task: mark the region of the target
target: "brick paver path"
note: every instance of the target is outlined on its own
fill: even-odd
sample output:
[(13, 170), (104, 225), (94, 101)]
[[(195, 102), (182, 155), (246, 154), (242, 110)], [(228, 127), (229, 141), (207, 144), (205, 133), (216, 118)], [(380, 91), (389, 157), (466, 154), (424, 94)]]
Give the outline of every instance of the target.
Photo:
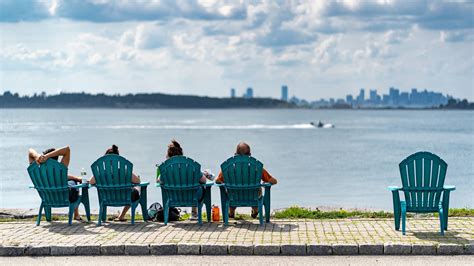
[(103, 226), (97, 226), (95, 222), (88, 224), (74, 223), (71, 227), (65, 222), (44, 222), (38, 227), (32, 222), (0, 222), (0, 245), (6, 246), (68, 245), (139, 244), (176, 243), (217, 244), (298, 244), (321, 243), (329, 244), (346, 243), (354, 244), (375, 243), (384, 243), (439, 244), (443, 243), (464, 244), (474, 244), (474, 217), (467, 218), (449, 218), (449, 230), (445, 232), (445, 236), (439, 236), (439, 220), (434, 218), (424, 219), (407, 219), (407, 233), (404, 237), (401, 232), (393, 230), (393, 219), (351, 219), (329, 220), (275, 220), (260, 227), (256, 221), (238, 221), (226, 227), (221, 223), (204, 223), (201, 227), (195, 222), (174, 222), (165, 227), (162, 223), (148, 222), (137, 222), (134, 227), (128, 223), (107, 223)]

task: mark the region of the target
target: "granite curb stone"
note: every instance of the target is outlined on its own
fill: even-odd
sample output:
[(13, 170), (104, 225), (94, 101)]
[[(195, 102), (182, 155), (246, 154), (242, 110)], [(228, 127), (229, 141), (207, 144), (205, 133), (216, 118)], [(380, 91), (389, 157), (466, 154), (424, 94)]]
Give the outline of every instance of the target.
[(384, 245), (380, 243), (377, 243), (373, 244), (359, 244), (359, 254), (362, 255), (382, 255), (384, 252)]
[(51, 246), (50, 248), (50, 252), (51, 256), (60, 256), (75, 255), (75, 248), (77, 247), (70, 245), (64, 245), (59, 246)]
[(26, 247), (22, 246), (2, 246), (4, 245), (0, 246), (0, 256), (20, 256), (24, 255), (24, 254)]
[(149, 255), (150, 253), (150, 249), (148, 244), (126, 244), (124, 248), (124, 254), (127, 255)]
[(254, 250), (254, 246), (249, 244), (230, 244), (228, 248), (230, 256), (231, 255), (253, 255)]
[(412, 247), (412, 254), (415, 255), (435, 255), (437, 254), (437, 250), (436, 245), (430, 244), (413, 244)]
[(466, 244), (464, 247), (464, 252), (465, 254), (474, 255), (474, 243), (469, 243), (471, 244)]
[(103, 244), (100, 249), (101, 253), (101, 255), (123, 255), (124, 253), (124, 245), (116, 244)]
[(396, 243), (388, 243), (384, 244), (384, 254), (391, 255), (404, 255), (411, 254), (412, 250), (412, 245), (410, 244)]
[(51, 254), (51, 249), (49, 245), (40, 245), (36, 246), (30, 246), (26, 247), (25, 252), (24, 254), (27, 256), (47, 256)]
[(437, 252), (438, 254), (445, 255), (459, 255), (464, 253), (464, 248), (463, 246), (458, 244), (453, 244), (441, 243), (438, 245)]
[(357, 244), (333, 244), (332, 247), (332, 251), (334, 255), (357, 255), (359, 252), (359, 248)]
[(279, 255), (280, 253), (280, 245), (274, 244), (257, 244), (255, 245), (254, 246), (254, 255)]
[(184, 244), (178, 244), (177, 247), (177, 254), (180, 255), (199, 255), (200, 253), (200, 245), (198, 244), (186, 244), (182, 243)]
[(150, 247), (150, 254), (153, 255), (176, 255), (178, 250), (178, 248), (176, 244), (151, 244)]
[(307, 255), (331, 255), (333, 252), (332, 247), (331, 245), (319, 244), (308, 244), (307, 247)]
[(78, 255), (100, 255), (101, 253), (101, 246), (99, 245), (87, 245), (81, 246), (83, 245), (77, 245), (75, 250), (75, 254)]
[(280, 246), (281, 250), (281, 254), (284, 255), (293, 255), (300, 256), (305, 255), (307, 254), (306, 249), (306, 245), (304, 244), (284, 244)]
[(201, 247), (201, 255), (227, 255), (228, 253), (228, 246), (224, 244), (202, 244)]

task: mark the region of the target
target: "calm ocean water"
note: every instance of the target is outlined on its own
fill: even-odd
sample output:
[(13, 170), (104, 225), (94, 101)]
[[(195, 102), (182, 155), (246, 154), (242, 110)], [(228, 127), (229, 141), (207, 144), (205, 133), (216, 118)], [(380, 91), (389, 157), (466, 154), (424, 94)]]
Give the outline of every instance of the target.
[[(279, 180), (279, 184), (272, 189), (272, 207), (277, 208), (295, 205), (312, 207), (319, 206), (391, 209), (391, 195), (385, 186), (401, 184), (397, 164), (413, 152), (424, 150), (434, 152), (444, 159), (448, 164), (446, 184), (457, 185), (457, 190), (452, 194), (451, 207), (474, 207), (474, 113), (469, 111), (406, 111), (302, 110), (122, 110), (0, 109), (0, 208), (38, 208), (40, 201), (36, 192), (27, 188), (30, 181), (27, 172), (27, 150), (30, 146), (40, 151), (50, 147), (70, 146), (72, 151), (70, 173), (78, 175), (82, 167), (90, 173), (90, 165), (112, 144), (118, 145), (122, 155), (134, 163), (134, 171), (145, 180), (154, 184), (156, 165), (164, 160), (167, 145), (170, 139), (175, 138), (181, 143), (185, 154), (201, 163), (203, 169), (208, 168), (217, 174), (221, 162), (233, 155), (237, 143), (243, 139), (251, 145), (253, 155), (264, 163), (267, 170)], [(309, 122), (319, 120), (335, 124), (334, 129), (320, 129), (309, 127)], [(161, 192), (151, 185), (148, 191), (148, 202), (161, 202)], [(93, 210), (98, 208), (97, 191), (93, 188), (90, 192)], [(220, 199), (217, 188), (213, 188), (213, 202), (219, 203)]]

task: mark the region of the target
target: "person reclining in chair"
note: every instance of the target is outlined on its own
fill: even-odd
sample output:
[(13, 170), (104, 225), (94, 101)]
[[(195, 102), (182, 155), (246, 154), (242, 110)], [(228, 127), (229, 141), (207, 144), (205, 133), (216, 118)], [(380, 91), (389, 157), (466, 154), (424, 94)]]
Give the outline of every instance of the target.
[[(240, 142), (237, 146), (236, 150), (235, 155), (246, 155), (251, 156), (251, 152), (250, 147), (247, 143), (243, 142)], [(270, 183), (273, 185), (277, 184), (277, 179), (276, 179), (269, 174), (265, 169), (263, 169), (261, 179), (263, 182)], [(225, 183), (224, 178), (222, 172), (220, 172), (218, 176), (215, 180), (216, 183)], [(258, 215), (258, 209), (257, 205), (252, 207), (252, 212), (251, 214), (252, 218), (256, 218)], [(235, 211), (236, 207), (230, 207), (229, 210), (229, 217), (234, 219), (235, 215)], [(260, 188), (259, 195), (261, 197), (262, 192)]]
[[(60, 163), (64, 165), (67, 169), (70, 162), (70, 150), (69, 146), (66, 146), (58, 149), (50, 148), (46, 150), (41, 154), (34, 150), (35, 149), (30, 148), (28, 152), (29, 163), (31, 164), (36, 162), (37, 164), (41, 164), (45, 163), (48, 159), (52, 159), (58, 161), (60, 155), (61, 159)], [(81, 177), (74, 176), (72, 175), (68, 175), (69, 198), (69, 202), (74, 202), (78, 199), (79, 195), (79, 190), (70, 188), (82, 182)], [(82, 221), (77, 207), (74, 211), (74, 219), (78, 221)]]

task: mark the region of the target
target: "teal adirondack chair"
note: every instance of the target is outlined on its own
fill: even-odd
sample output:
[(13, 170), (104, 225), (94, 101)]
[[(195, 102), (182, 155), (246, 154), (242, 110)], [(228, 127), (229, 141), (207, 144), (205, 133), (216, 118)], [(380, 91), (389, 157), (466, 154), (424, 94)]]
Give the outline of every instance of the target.
[[(392, 191), (395, 222), (395, 229), (399, 231), (400, 223), (400, 216), (402, 219), (402, 232), (405, 236), (406, 212), (421, 213), (427, 213), (438, 212), (440, 221), (440, 234), (444, 236), (444, 232), (448, 227), (448, 222), (449, 200), (450, 192), (455, 190), (455, 186), (445, 186), (444, 184), (447, 168), (447, 163), (436, 155), (428, 152), (417, 152), (404, 159), (399, 165), (402, 183), (402, 187), (392, 186), (387, 188)], [(401, 201), (399, 195), (399, 191), (403, 192), (405, 201)]]
[[(270, 194), (271, 184), (267, 183), (262, 183), (261, 178), (263, 169), (263, 165), (261, 162), (250, 156), (242, 155), (238, 155), (230, 158), (221, 164), (221, 170), (224, 177), (224, 184), (218, 184), (221, 194), (221, 201), (224, 221), (225, 225), (228, 225), (229, 213), (229, 207), (247, 207), (258, 206), (259, 214), (259, 219), (260, 225), (263, 225), (263, 207), (265, 207), (265, 219), (267, 223), (270, 221)], [(262, 186), (266, 189), (264, 195), (259, 197), (259, 192)]]
[[(198, 183), (202, 175), (201, 169), (201, 165), (192, 159), (184, 156), (174, 156), (159, 165), (160, 179), (161, 184), (157, 182), (156, 186), (161, 188), (164, 211), (164, 224), (167, 225), (169, 216), (169, 209), (173, 207), (197, 207), (198, 213), (198, 223), (202, 225), (202, 207), (204, 203), (206, 205), (207, 221), (210, 222), (211, 216), (211, 195), (210, 190), (213, 183), (202, 184)], [(202, 190), (203, 187), (207, 187), (203, 200), (200, 201)]]
[(52, 215), (51, 208), (69, 207), (68, 220), (68, 224), (71, 225), (74, 211), (79, 205), (81, 203), (83, 204), (86, 212), (87, 221), (90, 221), (90, 212), (88, 192), (88, 184), (78, 184), (70, 189), (77, 189), (82, 188), (82, 195), (79, 195), (77, 200), (73, 202), (69, 202), (68, 172), (68, 168), (61, 163), (52, 159), (48, 159), (45, 163), (41, 164), (33, 163), (27, 168), (28, 173), (33, 183), (30, 187), (36, 189), (41, 199), (41, 203), (36, 223), (37, 227), (40, 223), (43, 209), (45, 210), (46, 221), (51, 221)]
[[(112, 206), (117, 207), (131, 205), (131, 224), (133, 225), (135, 221), (135, 210), (140, 203), (144, 222), (147, 220), (147, 208), (146, 204), (148, 182), (143, 182), (139, 184), (133, 184), (132, 180), (133, 164), (123, 157), (113, 154), (105, 155), (96, 160), (91, 166), (92, 171), (96, 181), (95, 187), (97, 188), (99, 201), (99, 214), (98, 225), (106, 221), (107, 211), (107, 206)], [(141, 194), (139, 200), (133, 201), (131, 197), (132, 188), (137, 186), (141, 187)]]

